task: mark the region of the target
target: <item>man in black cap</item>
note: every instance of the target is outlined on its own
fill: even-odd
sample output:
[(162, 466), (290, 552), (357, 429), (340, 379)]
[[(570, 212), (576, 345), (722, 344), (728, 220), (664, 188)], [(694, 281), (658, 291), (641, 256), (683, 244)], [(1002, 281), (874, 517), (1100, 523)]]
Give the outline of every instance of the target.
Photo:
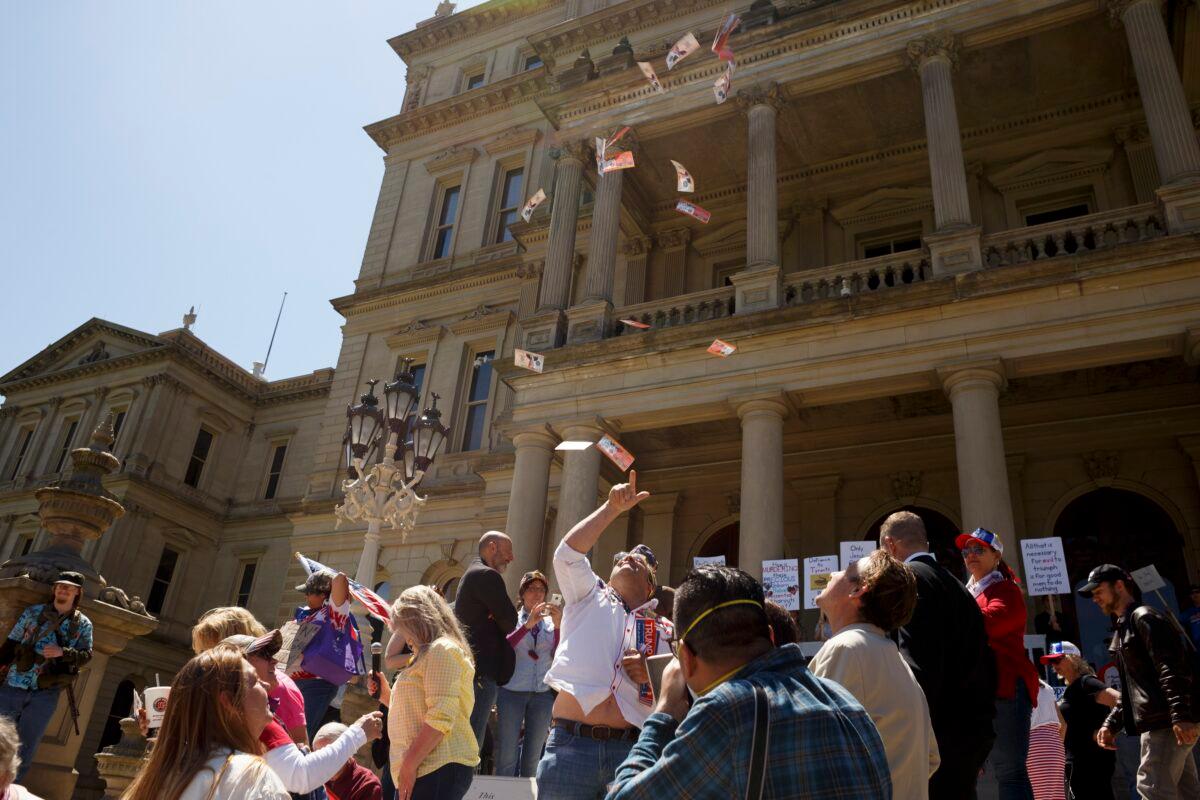
[(0, 690), (0, 714), (9, 718), (16, 724), (20, 739), (20, 766), (15, 780), (20, 784), (31, 766), (36, 749), (56, 708), (63, 688), (71, 688), (80, 668), (92, 658), (93, 627), (91, 622), (78, 608), (82, 595), (84, 577), (77, 572), (60, 572), (54, 584), (50, 602), (32, 605), (25, 609), (0, 648), (0, 676), (4, 677)]
[(1096, 735), (1098, 745), (1115, 750), (1116, 733), (1123, 728), (1129, 735), (1140, 735), (1141, 753), (1136, 787), (1143, 798), (1200, 798), (1200, 781), (1191, 753), (1200, 733), (1200, 693), (1195, 690), (1192, 667), (1180, 633), (1160, 611), (1142, 603), (1140, 590), (1125, 569), (1106, 563), (1093, 569), (1077, 594), (1090, 599), (1104, 612), (1117, 617), (1116, 630), (1110, 649), (1117, 664), (1121, 680), (1120, 699)]

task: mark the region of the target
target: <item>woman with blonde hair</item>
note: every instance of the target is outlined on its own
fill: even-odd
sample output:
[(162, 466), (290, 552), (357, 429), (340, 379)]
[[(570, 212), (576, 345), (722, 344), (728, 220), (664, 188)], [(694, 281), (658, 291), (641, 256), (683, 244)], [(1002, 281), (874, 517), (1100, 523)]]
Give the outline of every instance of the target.
[(126, 800), (290, 800), (284, 785), (261, 757), (263, 750), (259, 737), (271, 718), (266, 687), (253, 668), (234, 647), (218, 647), (197, 655), (182, 667), (172, 684), (164, 719), (155, 745), (146, 764), (122, 797)]
[(267, 634), (267, 629), (247, 610), (240, 607), (217, 607), (203, 613), (192, 630), (192, 645), (194, 653), (199, 654), (214, 647), (228, 637), (241, 634), (256, 638)]
[(461, 800), (470, 787), (474, 768), (479, 762), (477, 743), (469, 721), (474, 702), (474, 661), (464, 633), (449, 604), (433, 589), (426, 586), (413, 586), (401, 593), (391, 608), (390, 625), (394, 640), (408, 645), (412, 652), (396, 677), (390, 693), (388, 732), (391, 742), (390, 765), (399, 800)]

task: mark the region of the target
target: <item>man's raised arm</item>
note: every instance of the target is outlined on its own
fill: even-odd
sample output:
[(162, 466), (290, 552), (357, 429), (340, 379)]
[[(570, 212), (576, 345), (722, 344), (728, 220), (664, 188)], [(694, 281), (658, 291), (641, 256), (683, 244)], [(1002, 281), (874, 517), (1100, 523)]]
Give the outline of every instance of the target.
[(586, 553), (592, 549), (605, 529), (622, 513), (632, 508), (650, 495), (647, 491), (638, 492), (636, 486), (636, 470), (631, 470), (629, 476), (629, 484), (616, 484), (611, 487), (608, 498), (601, 506), (574, 526), (566, 535), (563, 542), (578, 553)]

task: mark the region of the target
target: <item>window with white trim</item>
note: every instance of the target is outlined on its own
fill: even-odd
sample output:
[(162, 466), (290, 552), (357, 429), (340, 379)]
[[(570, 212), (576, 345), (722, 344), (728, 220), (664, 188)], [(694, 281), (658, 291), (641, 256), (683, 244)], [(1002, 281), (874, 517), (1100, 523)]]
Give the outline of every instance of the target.
[(7, 480), (14, 480), (19, 473), (23, 465), (31, 441), (36, 429), (34, 426), (28, 426), (20, 429), (11, 468), (7, 476)]
[(253, 560), (240, 562), (238, 573), (237, 584), (235, 588), (234, 605), (247, 609), (252, 592), (258, 565), (258, 559)]
[(184, 483), (194, 488), (198, 487), (207, 461), (210, 457), (215, 436), (208, 428), (201, 427), (198, 432), (184, 477)]
[(66, 422), (64, 428), (54, 466), (53, 473), (61, 472), (67, 463), (67, 458), (72, 448), (72, 444), (78, 428), (79, 423), (79, 419), (75, 418)]
[(273, 442), (270, 451), (270, 458), (263, 498), (269, 500), (276, 497), (289, 442), (286, 440)]
[(161, 612), (178, 565), (180, 553), (170, 547), (165, 546), (160, 557), (145, 604), (147, 611), (154, 615)]
[(452, 250), (455, 224), (457, 218), (461, 187), (456, 185), (444, 187), (441, 191), (438, 208), (437, 222), (432, 239), (431, 259), (435, 260), (450, 257)]
[(522, 166), (504, 171), (499, 182), (499, 190), (497, 200), (497, 227), (493, 240), (494, 244), (513, 240), (512, 234), (508, 231), (508, 226), (520, 219), (520, 212), (524, 204), (523, 191), (523, 180), (524, 170)]
[(494, 349), (475, 353), (472, 357), (467, 375), (469, 388), (464, 400), (462, 415), (462, 431), (460, 451), (479, 450), (485, 443), (484, 435), (488, 421), (488, 410), (493, 371), (492, 366), (495, 355)]

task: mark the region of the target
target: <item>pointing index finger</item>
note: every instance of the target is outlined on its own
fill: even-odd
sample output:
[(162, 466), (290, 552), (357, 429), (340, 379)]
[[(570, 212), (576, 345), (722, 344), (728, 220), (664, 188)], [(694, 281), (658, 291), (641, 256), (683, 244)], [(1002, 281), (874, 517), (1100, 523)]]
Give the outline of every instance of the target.
[(635, 496), (637, 492), (636, 483), (637, 475), (636, 470), (631, 470), (629, 476), (629, 487)]

